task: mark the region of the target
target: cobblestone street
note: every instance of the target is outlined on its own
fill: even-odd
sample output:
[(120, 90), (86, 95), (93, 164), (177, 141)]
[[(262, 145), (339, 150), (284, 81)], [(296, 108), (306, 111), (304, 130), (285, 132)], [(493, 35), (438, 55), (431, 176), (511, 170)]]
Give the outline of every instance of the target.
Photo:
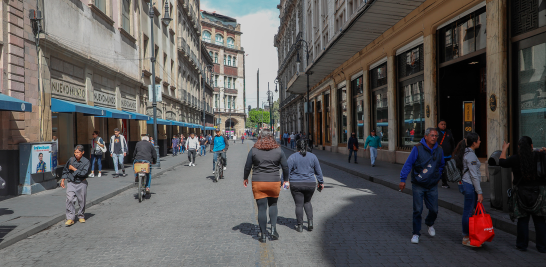
[[(294, 204), (289, 191), (281, 191), (278, 218), (280, 240), (258, 243), (257, 211), (250, 187), (243, 187), (243, 167), (246, 156), (253, 143), (249, 141), (244, 144), (230, 144), (226, 179), (212, 183), (212, 153), (197, 158), (195, 167), (180, 166), (152, 181), (152, 198), (139, 204), (134, 195), (136, 190), (131, 189), (88, 209), (86, 224), (77, 223), (69, 228), (64, 227), (63, 222), (0, 251), (0, 261), (2, 266), (203, 266), (499, 266), (544, 266), (545, 256), (537, 252), (533, 242), (526, 253), (515, 250), (515, 236), (497, 230), (493, 243), (486, 243), (483, 248), (473, 249), (461, 245), (461, 215), (441, 208), (435, 225), (437, 233), (435, 237), (428, 236), (424, 222), (420, 244), (410, 244), (411, 234), (412, 198), (408, 195), (354, 176), (322, 164), (326, 188), (320, 193), (316, 191), (313, 200), (315, 231), (299, 233), (294, 230), (295, 221)], [(186, 160), (185, 154), (178, 157)], [(56, 205), (64, 206), (64, 202)]]

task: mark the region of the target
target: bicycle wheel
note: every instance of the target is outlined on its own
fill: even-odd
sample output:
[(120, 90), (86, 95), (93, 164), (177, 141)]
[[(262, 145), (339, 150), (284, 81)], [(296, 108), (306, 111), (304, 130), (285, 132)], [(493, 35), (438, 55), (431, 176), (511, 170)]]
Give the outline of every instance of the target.
[(224, 169), (223, 159), (219, 160), (220, 163), (219, 164), (219, 178), (222, 179), (223, 179), (223, 167)]
[(139, 203), (142, 202), (143, 198), (142, 189), (143, 191), (142, 177), (143, 179), (142, 175), (138, 174), (139, 179), (138, 184), (138, 191), (137, 191), (138, 193)]

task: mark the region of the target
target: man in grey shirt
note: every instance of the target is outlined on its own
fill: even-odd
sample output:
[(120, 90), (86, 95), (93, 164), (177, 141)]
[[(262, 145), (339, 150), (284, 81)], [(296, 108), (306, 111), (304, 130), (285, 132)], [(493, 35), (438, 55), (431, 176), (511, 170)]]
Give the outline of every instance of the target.
[[(76, 145), (74, 152), (74, 156), (70, 158), (64, 167), (62, 175), (61, 187), (67, 189), (66, 210), (66, 220), (65, 226), (70, 226), (74, 224), (75, 216), (75, 202), (77, 198), (80, 208), (77, 215), (80, 223), (85, 223), (85, 215), (84, 217), (88, 182), (86, 180), (88, 173), (90, 164), (89, 160), (83, 157), (84, 151), (84, 147), (81, 145)], [(66, 184), (64, 180), (68, 180)]]

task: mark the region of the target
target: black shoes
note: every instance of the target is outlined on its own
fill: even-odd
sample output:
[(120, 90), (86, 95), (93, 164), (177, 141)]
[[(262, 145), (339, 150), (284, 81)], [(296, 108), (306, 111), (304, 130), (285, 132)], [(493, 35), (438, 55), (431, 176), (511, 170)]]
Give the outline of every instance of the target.
[(357, 164), (359, 163), (355, 162), (353, 163)]
[(297, 224), (299, 225), (296, 225), (295, 230), (298, 232), (303, 232), (303, 226), (301, 224)]
[(266, 243), (266, 234), (264, 234), (263, 231), (260, 235), (259, 240), (261, 243)]
[(312, 231), (313, 229), (313, 220), (308, 220), (308, 231)]
[(277, 231), (276, 230), (276, 226), (271, 226), (271, 235), (273, 240), (277, 240), (279, 239), (279, 235)]

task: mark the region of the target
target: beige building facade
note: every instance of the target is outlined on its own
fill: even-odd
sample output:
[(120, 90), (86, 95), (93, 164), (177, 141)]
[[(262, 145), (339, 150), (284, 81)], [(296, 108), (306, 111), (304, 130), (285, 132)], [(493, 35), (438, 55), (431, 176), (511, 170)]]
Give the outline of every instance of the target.
[[(306, 131), (307, 126), (316, 146), (321, 149), (348, 154), (347, 141), (350, 133), (355, 132), (362, 145), (373, 128), (382, 139), (382, 148), (377, 159), (392, 162), (403, 163), (414, 145), (423, 137), (426, 128), (437, 127), (438, 120), (445, 120), (458, 143), (468, 131), (481, 135), (482, 145), (477, 154), (484, 159), (493, 152), (500, 149), (504, 141), (515, 142), (525, 134), (538, 141), (540, 146), (546, 145), (543, 127), (546, 121), (537, 117), (541, 110), (544, 87), (539, 81), (543, 75), (535, 59), (542, 54), (544, 25), (542, 20), (525, 20), (517, 14), (528, 13), (538, 17), (539, 7), (530, 8), (534, 1), (516, 0), (490, 0), (486, 1), (450, 0), (402, 1), (404, 5), (396, 5), (388, 1), (318, 1), (304, 1), (301, 13), (304, 26), (293, 35), (301, 36), (288, 45), (278, 45), (291, 53), (279, 54), (279, 77), (286, 86), (281, 98), (281, 131)], [(294, 113), (302, 109), (307, 97), (306, 73), (310, 75), (309, 114)], [(286, 67), (282, 62), (295, 62), (298, 56), (302, 64), (294, 64), (295, 70)], [(286, 5), (295, 1), (281, 1), (281, 9)], [(368, 157), (367, 152), (361, 149), (358, 155)], [(310, 60), (305, 62), (308, 43)]]

